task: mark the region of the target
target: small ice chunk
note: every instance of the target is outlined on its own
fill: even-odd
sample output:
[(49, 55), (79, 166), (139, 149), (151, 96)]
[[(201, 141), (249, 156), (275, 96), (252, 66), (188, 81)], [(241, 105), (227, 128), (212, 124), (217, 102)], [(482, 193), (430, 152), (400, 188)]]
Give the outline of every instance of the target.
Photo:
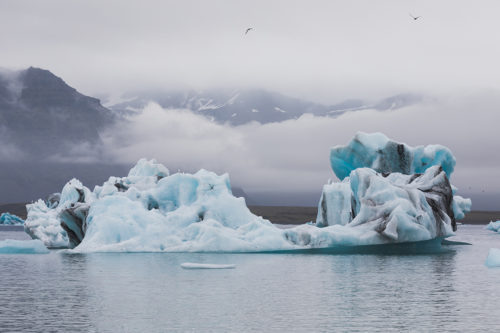
[(43, 242), (39, 240), (30, 240), (24, 241), (7, 239), (7, 240), (0, 241), (0, 254), (42, 254), (49, 253), (49, 250), (45, 247)]
[(492, 221), (490, 221), (488, 225), (487, 224), (486, 229), (491, 230), (497, 232), (499, 232), (500, 230), (500, 220), (494, 222)]
[(234, 264), (218, 264), (198, 263), (192, 263), (186, 262), (188, 263), (183, 263), (182, 262), (181, 267), (185, 269), (232, 269), (236, 267), (236, 265)]
[(500, 249), (495, 248), (491, 248), (489, 251), (489, 253), (485, 263), (486, 266), (491, 267), (499, 267), (500, 265)]
[(0, 225), (23, 225), (25, 221), (19, 217), (13, 214), (6, 212), (7, 213), (2, 213), (0, 216)]

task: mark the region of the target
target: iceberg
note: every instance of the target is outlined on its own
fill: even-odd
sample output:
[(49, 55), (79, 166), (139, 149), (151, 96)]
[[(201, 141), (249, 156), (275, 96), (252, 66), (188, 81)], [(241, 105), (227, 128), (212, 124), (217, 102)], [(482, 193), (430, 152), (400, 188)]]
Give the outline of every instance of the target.
[(62, 190), (59, 203), (51, 206), (44, 201), (40, 200), (28, 206), (28, 217), (24, 228), (32, 238), (41, 240), (49, 247), (64, 247), (73, 248), (75, 252), (164, 252), (207, 251), (241, 252), (270, 251), (277, 249), (294, 249), (294, 245), (286, 241), (281, 230), (273, 226), (270, 222), (252, 214), (246, 206), (244, 198), (237, 198), (232, 195), (228, 174), (219, 176), (206, 170), (201, 170), (194, 174), (179, 173), (170, 175), (167, 168), (153, 160), (141, 159), (130, 171), (126, 178), (111, 177), (101, 186), (96, 186), (92, 192), (75, 179), (67, 183)]
[(489, 223), (486, 227), (486, 229), (491, 230), (496, 232), (500, 232), (500, 220), (498, 221), (494, 221), (496, 222), (490, 221)]
[(425, 241), (452, 235), (452, 219), (448, 217), (452, 190), (445, 174), (439, 167), (429, 168), (423, 175), (411, 176), (395, 173), (385, 176), (366, 168), (355, 170), (349, 180), (329, 185), (341, 188), (340, 195), (334, 191), (325, 191), (324, 198), (336, 198), (334, 211), (330, 210), (331, 200), (325, 200), (326, 210), (317, 214), (325, 216), (320, 224), (312, 225), (308, 224), (288, 229), (281, 229), (264, 219), (251, 213), (247, 207), (244, 198), (233, 197), (228, 174), (219, 175), (202, 169), (194, 174), (178, 173), (170, 175), (165, 167), (154, 160), (141, 159), (125, 178), (111, 177), (101, 186), (97, 186), (91, 191), (74, 178), (63, 187), (58, 204), (50, 204), (46, 201), (40, 200), (28, 206), (28, 217), (24, 228), (33, 238), (42, 240), (48, 247), (68, 247), (73, 252), (260, 252), (297, 251)]
[(72, 211), (75, 207), (92, 199), (92, 192), (76, 179), (71, 179), (63, 188), (61, 194), (56, 194), (50, 195), (46, 201), (40, 199), (33, 203), (26, 205), (27, 209), (27, 218), (24, 225), (24, 231), (34, 239), (39, 239), (49, 248), (66, 248), (70, 246), (70, 239), (61, 218), (65, 213), (70, 215)]
[(7, 213), (2, 213), (0, 216), (0, 225), (20, 225), (24, 224), (25, 221), (19, 217), (10, 213), (6, 212)]
[(500, 265), (500, 249), (495, 248), (491, 248), (489, 251), (485, 264), (486, 266), (491, 267), (499, 267)]
[(434, 145), (411, 147), (403, 143), (399, 143), (391, 140), (382, 133), (368, 133), (358, 132), (352, 140), (345, 146), (340, 145), (332, 148), (330, 154), (330, 161), (332, 169), (337, 177), (341, 180), (349, 176), (352, 171), (356, 169), (365, 167), (370, 168), (380, 173), (389, 173), (398, 172), (404, 174), (424, 173), (429, 167), (440, 165), (449, 178), (452, 173), (456, 163), (456, 159), (448, 148), (440, 145)]
[(185, 269), (232, 269), (236, 267), (236, 265), (232, 264), (217, 264), (197, 263), (183, 263), (182, 262), (181, 267)]
[(332, 183), (324, 186), (318, 209), (317, 226), (322, 227), (339, 225), (344, 226), (369, 228), (381, 237), (397, 242), (410, 242), (450, 236), (456, 228), (452, 210), (452, 190), (445, 173), (438, 165), (426, 170), (424, 174), (407, 175), (399, 173), (381, 174), (372, 169), (366, 168), (360, 168), (352, 171), (349, 177), (338, 183)]
[(59, 194), (52, 195), (46, 201), (40, 200), (27, 206), (28, 216), (24, 226), (26, 231), (32, 238), (42, 240), (46, 247), (65, 247), (74, 252), (265, 252), (328, 249), (347, 247), (426, 242), (434, 243), (453, 234), (456, 229), (456, 219), (461, 218), (470, 210), (471, 201), (456, 195), (457, 189), (450, 184), (449, 179), (456, 162), (449, 149), (439, 145), (412, 147), (392, 141), (380, 133), (371, 134), (360, 133), (345, 147), (334, 147), (331, 154), (332, 168), (341, 181), (324, 185), (318, 208), (316, 224), (306, 224), (287, 229), (278, 228), (268, 221), (250, 212), (244, 199), (233, 196), (228, 174), (219, 175), (203, 169), (193, 174), (180, 173), (170, 174), (167, 168), (154, 160), (140, 159), (125, 178), (111, 177), (101, 186), (96, 186), (92, 192), (75, 178), (68, 182)]
[(381, 133), (359, 133), (345, 146), (336, 146), (331, 149), (330, 158), (332, 170), (341, 181), (325, 185), (319, 202), (317, 223), (320, 227), (364, 223), (371, 221), (387, 237), (398, 237), (400, 223), (411, 223), (407, 226), (419, 226), (416, 230), (424, 229), (433, 237), (449, 236), (451, 231), (456, 231), (456, 220), (464, 218), (471, 208), (471, 200), (455, 195), (457, 188), (450, 184), (449, 180), (457, 160), (448, 148), (440, 145), (433, 145), (412, 147), (391, 140)]
[(44, 245), (42, 241), (38, 240), (30, 240), (26, 241), (14, 240), (7, 239), (7, 240), (0, 241), (0, 254), (42, 254), (49, 253), (49, 251)]

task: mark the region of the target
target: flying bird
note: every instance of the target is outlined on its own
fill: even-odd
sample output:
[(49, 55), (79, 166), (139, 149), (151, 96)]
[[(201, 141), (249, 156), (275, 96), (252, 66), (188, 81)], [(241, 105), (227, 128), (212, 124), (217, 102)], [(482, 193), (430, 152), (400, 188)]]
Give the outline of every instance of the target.
[(253, 30), (253, 28), (247, 28), (245, 32), (245, 36), (249, 31)]
[(422, 17), (420, 16), (413, 16), (410, 12), (409, 14), (411, 18), (412, 16), (413, 20), (416, 20)]

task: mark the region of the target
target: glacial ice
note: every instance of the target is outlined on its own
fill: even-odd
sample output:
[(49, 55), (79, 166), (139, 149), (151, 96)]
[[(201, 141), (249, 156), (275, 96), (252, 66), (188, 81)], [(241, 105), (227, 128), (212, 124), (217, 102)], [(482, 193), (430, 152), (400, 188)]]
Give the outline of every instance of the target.
[(40, 199), (33, 203), (26, 205), (28, 215), (24, 225), (24, 230), (34, 239), (39, 239), (49, 248), (68, 248), (70, 240), (66, 231), (63, 227), (60, 219), (61, 215), (84, 202), (92, 198), (92, 192), (87, 188), (83, 186), (81, 182), (76, 179), (71, 179), (63, 188), (61, 194), (56, 194), (50, 195), (46, 201)]
[(28, 217), (24, 228), (33, 238), (40, 239), (49, 247), (69, 247), (81, 252), (123, 252), (196, 251), (260, 251), (295, 247), (284, 239), (282, 232), (268, 221), (254, 215), (247, 208), (244, 199), (234, 197), (231, 192), (229, 178), (226, 174), (220, 176), (202, 169), (193, 175), (180, 173), (170, 175), (165, 167), (153, 160), (149, 161), (142, 159), (130, 171), (127, 177), (120, 178), (112, 177), (101, 186), (96, 186), (92, 192), (75, 179), (67, 183), (62, 190), (59, 203), (51, 207), (45, 202), (40, 200), (28, 206)]
[(459, 220), (464, 218), (466, 213), (470, 212), (472, 204), (471, 199), (467, 198), (464, 198), (458, 195), (453, 195), (452, 209), (456, 220)]
[(187, 262), (181, 264), (181, 267), (185, 269), (232, 269), (236, 267), (236, 265), (232, 264), (217, 264), (197, 263), (191, 263)]
[(491, 267), (499, 267), (500, 265), (500, 249), (495, 248), (491, 248), (489, 251), (485, 264), (486, 266)]
[(344, 225), (371, 223), (384, 235), (390, 238), (400, 238), (399, 224), (412, 222), (406, 226), (412, 226), (423, 232), (428, 232), (432, 238), (450, 235), (451, 231), (456, 229), (455, 219), (462, 219), (471, 208), (471, 200), (454, 194), (458, 190), (448, 182), (457, 161), (449, 149), (440, 145), (435, 145), (412, 147), (391, 140), (381, 133), (359, 133), (345, 146), (337, 146), (331, 149), (330, 157), (332, 170), (341, 181), (325, 185), (318, 207), (317, 226)]
[(0, 254), (42, 254), (49, 253), (49, 251), (44, 245), (42, 241), (38, 240), (31, 240), (25, 241), (8, 239), (0, 241)]
[(0, 225), (20, 225), (24, 224), (25, 221), (19, 217), (10, 213), (6, 212), (7, 213), (2, 213), (0, 216)]
[(426, 170), (424, 174), (407, 175), (399, 173), (381, 174), (369, 168), (360, 168), (351, 172), (350, 177), (346, 178), (341, 182), (325, 185), (318, 209), (317, 227), (322, 227), (338, 225), (351, 227), (362, 226), (370, 228), (381, 237), (398, 242), (410, 242), (450, 236), (456, 223), (451, 216), (452, 189), (445, 174), (439, 166), (434, 166)]
[(341, 180), (349, 176), (351, 172), (356, 169), (365, 167), (370, 168), (380, 173), (389, 173), (396, 172), (407, 174), (423, 173), (430, 167), (440, 165), (449, 178), (453, 171), (456, 163), (455, 158), (449, 149), (440, 145), (434, 145), (411, 147), (403, 143), (399, 143), (391, 140), (382, 133), (368, 133), (358, 132), (352, 140), (345, 146), (340, 145), (332, 148), (330, 154), (330, 161), (332, 169), (338, 178)]
[(405, 175), (397, 173), (382, 175), (373, 170), (364, 168), (353, 171), (350, 178), (338, 183), (327, 185), (322, 197), (327, 207), (317, 225), (304, 225), (287, 229), (280, 229), (268, 221), (251, 213), (247, 207), (244, 198), (237, 198), (232, 195), (228, 174), (219, 175), (202, 169), (194, 174), (177, 173), (170, 175), (165, 167), (154, 160), (141, 159), (125, 178), (111, 177), (101, 186), (97, 186), (91, 191), (74, 178), (64, 186), (58, 201), (38, 201), (28, 206), (28, 217), (24, 228), (32, 237), (40, 239), (49, 247), (70, 247), (75, 252), (264, 252), (321, 249), (335, 247), (426, 241), (451, 235), (453, 221), (450, 217), (452, 190), (443, 171), (438, 166), (428, 169), (423, 175)]
[(494, 221), (496, 222), (490, 221), (489, 223), (486, 227), (486, 229), (491, 230), (496, 232), (500, 232), (500, 220), (498, 221)]

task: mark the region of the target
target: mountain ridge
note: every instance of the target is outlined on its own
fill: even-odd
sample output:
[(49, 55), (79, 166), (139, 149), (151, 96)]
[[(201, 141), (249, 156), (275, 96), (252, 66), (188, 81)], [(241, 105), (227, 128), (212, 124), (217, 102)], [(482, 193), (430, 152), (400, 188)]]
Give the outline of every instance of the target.
[(110, 109), (120, 114), (132, 114), (144, 108), (148, 103), (153, 102), (167, 109), (187, 109), (197, 114), (203, 115), (213, 121), (220, 123), (227, 123), (234, 126), (242, 125), (252, 121), (256, 121), (262, 124), (300, 118), (303, 114), (312, 114), (316, 116), (337, 117), (348, 112), (372, 109), (380, 111), (393, 110), (418, 103), (423, 100), (423, 96), (408, 93), (391, 96), (374, 103), (367, 103), (360, 99), (349, 99), (334, 105), (325, 105), (288, 96), (280, 93), (259, 89), (250, 89), (246, 90), (219, 90), (197, 91), (193, 90), (181, 91), (150, 91), (127, 94), (124, 102), (109, 105)]

